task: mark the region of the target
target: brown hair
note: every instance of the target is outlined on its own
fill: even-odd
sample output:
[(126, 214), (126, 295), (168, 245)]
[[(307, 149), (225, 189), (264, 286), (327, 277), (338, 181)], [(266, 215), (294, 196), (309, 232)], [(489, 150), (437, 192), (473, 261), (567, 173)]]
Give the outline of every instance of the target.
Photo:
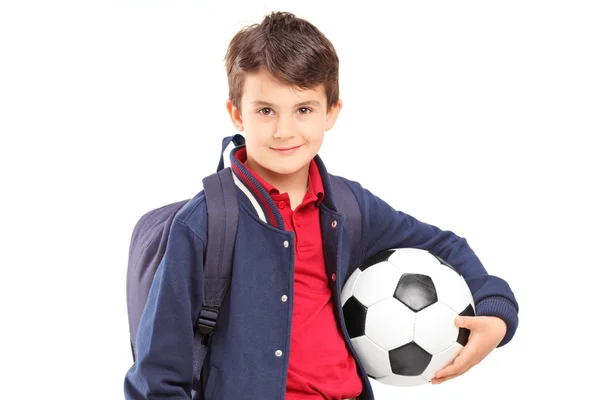
[(299, 89), (311, 89), (323, 83), (327, 100), (327, 110), (338, 102), (339, 94), (338, 72), (339, 62), (334, 46), (313, 24), (288, 12), (273, 12), (264, 18), (260, 24), (253, 24), (241, 29), (230, 41), (225, 58), (225, 64), (229, 88), (229, 98), (234, 106), (241, 111), (241, 98), (243, 93), (245, 73), (256, 72), (263, 68), (279, 81), (293, 86)]

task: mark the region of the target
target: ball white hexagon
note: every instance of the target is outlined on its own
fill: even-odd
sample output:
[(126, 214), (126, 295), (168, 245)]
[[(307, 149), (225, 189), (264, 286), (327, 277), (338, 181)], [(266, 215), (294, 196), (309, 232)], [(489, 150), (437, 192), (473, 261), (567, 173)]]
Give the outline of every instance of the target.
[(366, 336), (361, 336), (356, 338), (351, 339), (351, 342), (368, 375), (374, 378), (377, 378), (388, 375), (392, 373), (388, 352), (378, 346)]
[(444, 304), (437, 302), (416, 313), (414, 335), (413, 340), (421, 347), (428, 352), (433, 355), (445, 350), (450, 347), (456, 342), (459, 330), (453, 320), (459, 315)]
[(418, 386), (428, 383), (421, 375), (415, 376), (403, 376), (391, 374), (384, 377), (376, 379), (378, 382), (389, 385), (405, 387), (411, 387)]
[(350, 276), (345, 282), (341, 292), (341, 305), (343, 306), (350, 297), (352, 296), (356, 282), (359, 278), (361, 274), (361, 270), (357, 268)]
[(421, 376), (428, 381), (431, 381), (437, 372), (453, 362), (463, 348), (464, 347), (457, 342), (456, 342), (447, 349), (433, 356), (429, 364)]
[(397, 348), (412, 341), (415, 317), (415, 313), (400, 302), (394, 298), (388, 298), (368, 308), (365, 326), (365, 335), (369, 337), (375, 344), (387, 351)]
[(401, 273), (412, 273), (429, 275), (430, 271), (435, 271), (440, 261), (427, 251), (414, 248), (402, 248), (396, 250), (390, 257), (388, 261), (401, 271)]
[(386, 261), (371, 266), (362, 272), (354, 285), (353, 295), (362, 304), (368, 307), (385, 299), (392, 297), (396, 288), (401, 275), (397, 268), (390, 263)]
[(457, 313), (462, 312), (470, 303), (475, 308), (471, 292), (463, 277), (450, 268), (440, 263), (440, 267), (433, 273), (430, 276), (434, 283), (439, 301), (445, 304)]

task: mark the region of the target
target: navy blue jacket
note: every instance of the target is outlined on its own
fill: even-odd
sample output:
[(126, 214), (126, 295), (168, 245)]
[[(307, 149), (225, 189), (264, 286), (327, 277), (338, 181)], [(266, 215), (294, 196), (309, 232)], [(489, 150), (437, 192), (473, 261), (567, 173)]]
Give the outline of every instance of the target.
[[(223, 303), (217, 329), (213, 335), (204, 368), (205, 399), (285, 399), (294, 292), (294, 233), (286, 230), (277, 207), (268, 194), (231, 153), (230, 159), (237, 187), (240, 213), (230, 294)], [(203, 264), (207, 229), (205, 196), (201, 191), (180, 211), (173, 223), (165, 255), (156, 273), (140, 323), (137, 340), (138, 359), (126, 374), (124, 389), (126, 399), (190, 399), (193, 379), (192, 355), (194, 322), (199, 312), (203, 296)], [(479, 259), (463, 238), (420, 221), (393, 208), (356, 182), (347, 181), (358, 200), (362, 216), (361, 245), (356, 259), (352, 260), (342, 215), (337, 213), (329, 176), (318, 155), (316, 159), (323, 181), (326, 196), (320, 206), (321, 230), (327, 271), (335, 305), (335, 315), (347, 344), (355, 358), (364, 387), (361, 399), (373, 399), (373, 392), (365, 371), (351, 345), (342, 314), (340, 294), (345, 281), (360, 263), (381, 250), (405, 247), (425, 249), (443, 258), (464, 276), (472, 292), (478, 315), (500, 316), (507, 324), (507, 333), (500, 346), (510, 341), (518, 325), (518, 304), (507, 282), (487, 273)], [(282, 295), (287, 295), (288, 301), (282, 301)]]

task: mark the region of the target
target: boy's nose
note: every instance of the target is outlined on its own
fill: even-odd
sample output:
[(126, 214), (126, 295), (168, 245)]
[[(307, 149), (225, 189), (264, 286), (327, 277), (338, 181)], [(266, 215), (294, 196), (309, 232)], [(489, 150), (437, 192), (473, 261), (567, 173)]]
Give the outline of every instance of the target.
[(274, 137), (277, 138), (282, 139), (286, 139), (290, 138), (294, 136), (293, 133), (292, 122), (290, 119), (286, 118), (280, 118), (278, 122), (276, 131)]

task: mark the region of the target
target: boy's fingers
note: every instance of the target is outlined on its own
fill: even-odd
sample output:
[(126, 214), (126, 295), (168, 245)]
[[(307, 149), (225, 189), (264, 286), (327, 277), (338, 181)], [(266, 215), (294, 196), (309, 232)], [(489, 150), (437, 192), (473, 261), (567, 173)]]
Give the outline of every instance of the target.
[(448, 366), (435, 373), (435, 378), (442, 378), (459, 373), (462, 369), (462, 365), (452, 364)]
[(464, 328), (471, 329), (475, 327), (479, 321), (480, 320), (476, 317), (464, 316), (460, 316), (455, 318), (455, 325), (460, 328)]
[(445, 367), (440, 370), (434, 374), (435, 378), (441, 378), (452, 375), (462, 374), (468, 369), (467, 358), (459, 354), (456, 358), (453, 363)]
[(460, 375), (449, 375), (442, 378), (435, 378), (431, 380), (431, 383), (435, 385), (442, 383), (446, 381), (454, 378)]
[(472, 367), (471, 365), (470, 367), (466, 368), (463, 372), (455, 374), (451, 374), (440, 378), (434, 377), (431, 381), (432, 384), (438, 384), (444, 382), (448, 380), (453, 379), (464, 374), (469, 371)]

